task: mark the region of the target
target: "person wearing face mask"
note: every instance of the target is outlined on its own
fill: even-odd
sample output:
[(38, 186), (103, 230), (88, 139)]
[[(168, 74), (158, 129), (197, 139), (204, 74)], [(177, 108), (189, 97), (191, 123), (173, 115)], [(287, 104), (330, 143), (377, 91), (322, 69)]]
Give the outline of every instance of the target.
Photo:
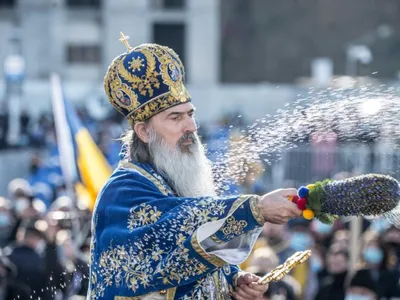
[(345, 295), (345, 300), (373, 300), (380, 299), (379, 295), (379, 286), (377, 281), (373, 279), (373, 278), (368, 270), (361, 270), (356, 272), (351, 281)]
[(35, 219), (39, 217), (39, 211), (34, 207), (33, 202), (33, 196), (20, 196), (12, 201), (12, 210), (11, 208), (12, 217), (14, 220), (13, 225), (10, 230), (8, 237), (7, 244), (15, 242), (16, 240), (17, 233), (23, 222), (27, 222)]
[(333, 237), (334, 227), (335, 226), (331, 225), (325, 224), (316, 219), (314, 219), (311, 225), (311, 230), (315, 239), (316, 244), (317, 244), (324, 248), (324, 249), (328, 249), (331, 243)]
[(0, 197), (0, 249), (8, 244), (13, 224), (15, 223), (15, 219), (12, 213), (12, 206), (9, 200), (2, 197)]
[[(315, 242), (313, 237), (310, 232), (310, 226), (311, 222), (307, 220), (303, 219), (296, 219), (290, 221), (289, 226), (290, 231), (289, 248), (291, 253), (299, 251), (303, 251), (309, 249), (313, 249)], [(317, 288), (316, 281), (315, 277), (316, 275), (312, 268), (312, 260), (310, 260), (305, 263), (299, 265), (293, 270), (292, 274), (295, 280), (300, 283), (301, 287), (301, 299), (311, 299), (315, 293)], [(313, 263), (317, 263), (316, 261)]]
[(362, 251), (362, 259), (361, 264), (362, 270), (368, 273), (371, 277), (371, 278), (377, 282), (377, 293), (379, 297), (391, 298), (400, 296), (400, 291), (398, 285), (398, 280), (399, 276), (398, 272), (395, 268), (394, 254), (387, 246), (380, 242), (376, 236), (372, 236), (367, 232), (365, 235), (365, 245)]
[(347, 249), (343, 249), (340, 244), (335, 244), (331, 246), (326, 255), (326, 265), (324, 269), (318, 274), (319, 280), (319, 286), (318, 291), (314, 299), (317, 300), (335, 300), (344, 299), (345, 291), (345, 282), (347, 274), (348, 263), (349, 255)]
[[(46, 244), (45, 237), (42, 232), (37, 229), (34, 222), (27, 222), (22, 224), (21, 228), (18, 230), (16, 243), (5, 250), (7, 257), (16, 268), (17, 274), (15, 281), (29, 288), (29, 295), (35, 295), (43, 299), (52, 299), (52, 292), (46, 289), (49, 281), (46, 275), (45, 260), (45, 252)], [(19, 299), (23, 300), (25, 299), (20, 297)]]
[(72, 238), (72, 234), (70, 231), (62, 230), (57, 236), (58, 252), (58, 256), (61, 263), (63, 267), (63, 273), (66, 273), (66, 286), (63, 292), (63, 300), (70, 299), (77, 295), (80, 296), (86, 296), (88, 288), (88, 278), (89, 272), (88, 261), (84, 261), (81, 257), (80, 252), (75, 242)]
[[(55, 299), (56, 292), (65, 288), (65, 277), (64, 272), (57, 258), (57, 250), (55, 245), (54, 238), (56, 231), (43, 220), (30, 220), (23, 222), (17, 233), (17, 238), (15, 244), (9, 246), (6, 250), (6, 254), (9, 260), (15, 265), (17, 272), (16, 281), (28, 287), (30, 296), (25, 298), (21, 296), (18, 299), (22, 300), (29, 299), (43, 299), (50, 300)], [(47, 228), (45, 232), (38, 229), (40, 228)], [(16, 298), (11, 297), (5, 299), (12, 299)]]
[(390, 227), (386, 229), (386, 231), (382, 233), (381, 238), (382, 242), (396, 255), (396, 268), (400, 270), (400, 229), (395, 227), (396, 226), (390, 226)]

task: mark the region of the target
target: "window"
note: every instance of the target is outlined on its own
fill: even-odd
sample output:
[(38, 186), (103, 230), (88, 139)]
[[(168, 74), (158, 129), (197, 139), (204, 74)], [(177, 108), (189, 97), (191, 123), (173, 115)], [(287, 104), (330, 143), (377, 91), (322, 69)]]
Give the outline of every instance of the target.
[(0, 7), (10, 7), (10, 8), (14, 6), (15, 4), (15, 0), (0, 0)]
[(67, 0), (66, 2), (67, 6), (72, 7), (86, 7), (99, 8), (101, 5), (101, 0)]
[(185, 8), (185, 0), (152, 0), (152, 4), (153, 8), (160, 9), (170, 9), (181, 10)]
[(185, 0), (163, 0), (163, 7), (167, 9), (183, 9), (185, 6)]
[(155, 23), (153, 26), (153, 41), (158, 44), (170, 47), (177, 53), (184, 64), (185, 64), (185, 25), (182, 23)]
[(67, 59), (68, 63), (83, 63), (96, 64), (101, 62), (101, 50), (99, 45), (69, 45), (67, 51)]

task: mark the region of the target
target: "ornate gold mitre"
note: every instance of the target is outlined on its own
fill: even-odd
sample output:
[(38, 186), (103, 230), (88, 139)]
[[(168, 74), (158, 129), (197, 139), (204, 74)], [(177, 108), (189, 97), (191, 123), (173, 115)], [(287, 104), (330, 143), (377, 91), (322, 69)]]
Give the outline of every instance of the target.
[(115, 58), (109, 67), (104, 80), (104, 86), (107, 97), (113, 106), (121, 113), (126, 116), (132, 124), (139, 121), (144, 121), (150, 118), (156, 114), (170, 107), (183, 103), (191, 101), (190, 97), (185, 87), (185, 72), (184, 67), (178, 55), (170, 48), (156, 44), (143, 44), (133, 48), (129, 44), (127, 40), (129, 38), (121, 33), (120, 41), (126, 45), (127, 51)]

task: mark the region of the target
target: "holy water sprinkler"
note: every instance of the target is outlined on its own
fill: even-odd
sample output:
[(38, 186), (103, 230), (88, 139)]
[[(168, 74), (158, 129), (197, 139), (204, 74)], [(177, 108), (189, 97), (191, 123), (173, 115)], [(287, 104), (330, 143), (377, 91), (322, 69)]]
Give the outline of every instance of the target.
[(303, 217), (307, 219), (311, 219), (315, 217), (324, 223), (330, 224), (339, 217), (344, 216), (383, 216), (389, 219), (395, 225), (400, 222), (400, 191), (399, 182), (391, 176), (378, 174), (369, 174), (365, 175), (357, 176), (341, 180), (327, 180), (303, 187), (298, 190), (298, 196), (289, 199), (297, 204), (298, 208), (303, 210)]

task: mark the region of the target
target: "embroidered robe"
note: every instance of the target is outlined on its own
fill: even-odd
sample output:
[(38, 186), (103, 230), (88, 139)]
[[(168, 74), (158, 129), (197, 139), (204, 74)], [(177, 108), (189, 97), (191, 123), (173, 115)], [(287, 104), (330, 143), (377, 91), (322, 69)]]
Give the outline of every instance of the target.
[(145, 164), (122, 162), (113, 173), (98, 196), (92, 219), (92, 233), (89, 299), (96, 300), (104, 299), (111, 300), (146, 299), (230, 299), (234, 286), (234, 279), (240, 269), (236, 266), (247, 258), (262, 229), (264, 220), (257, 206), (258, 197), (254, 195), (244, 195), (224, 198), (214, 197), (189, 198), (176, 196), (160, 175), (155, 172), (151, 165)]

